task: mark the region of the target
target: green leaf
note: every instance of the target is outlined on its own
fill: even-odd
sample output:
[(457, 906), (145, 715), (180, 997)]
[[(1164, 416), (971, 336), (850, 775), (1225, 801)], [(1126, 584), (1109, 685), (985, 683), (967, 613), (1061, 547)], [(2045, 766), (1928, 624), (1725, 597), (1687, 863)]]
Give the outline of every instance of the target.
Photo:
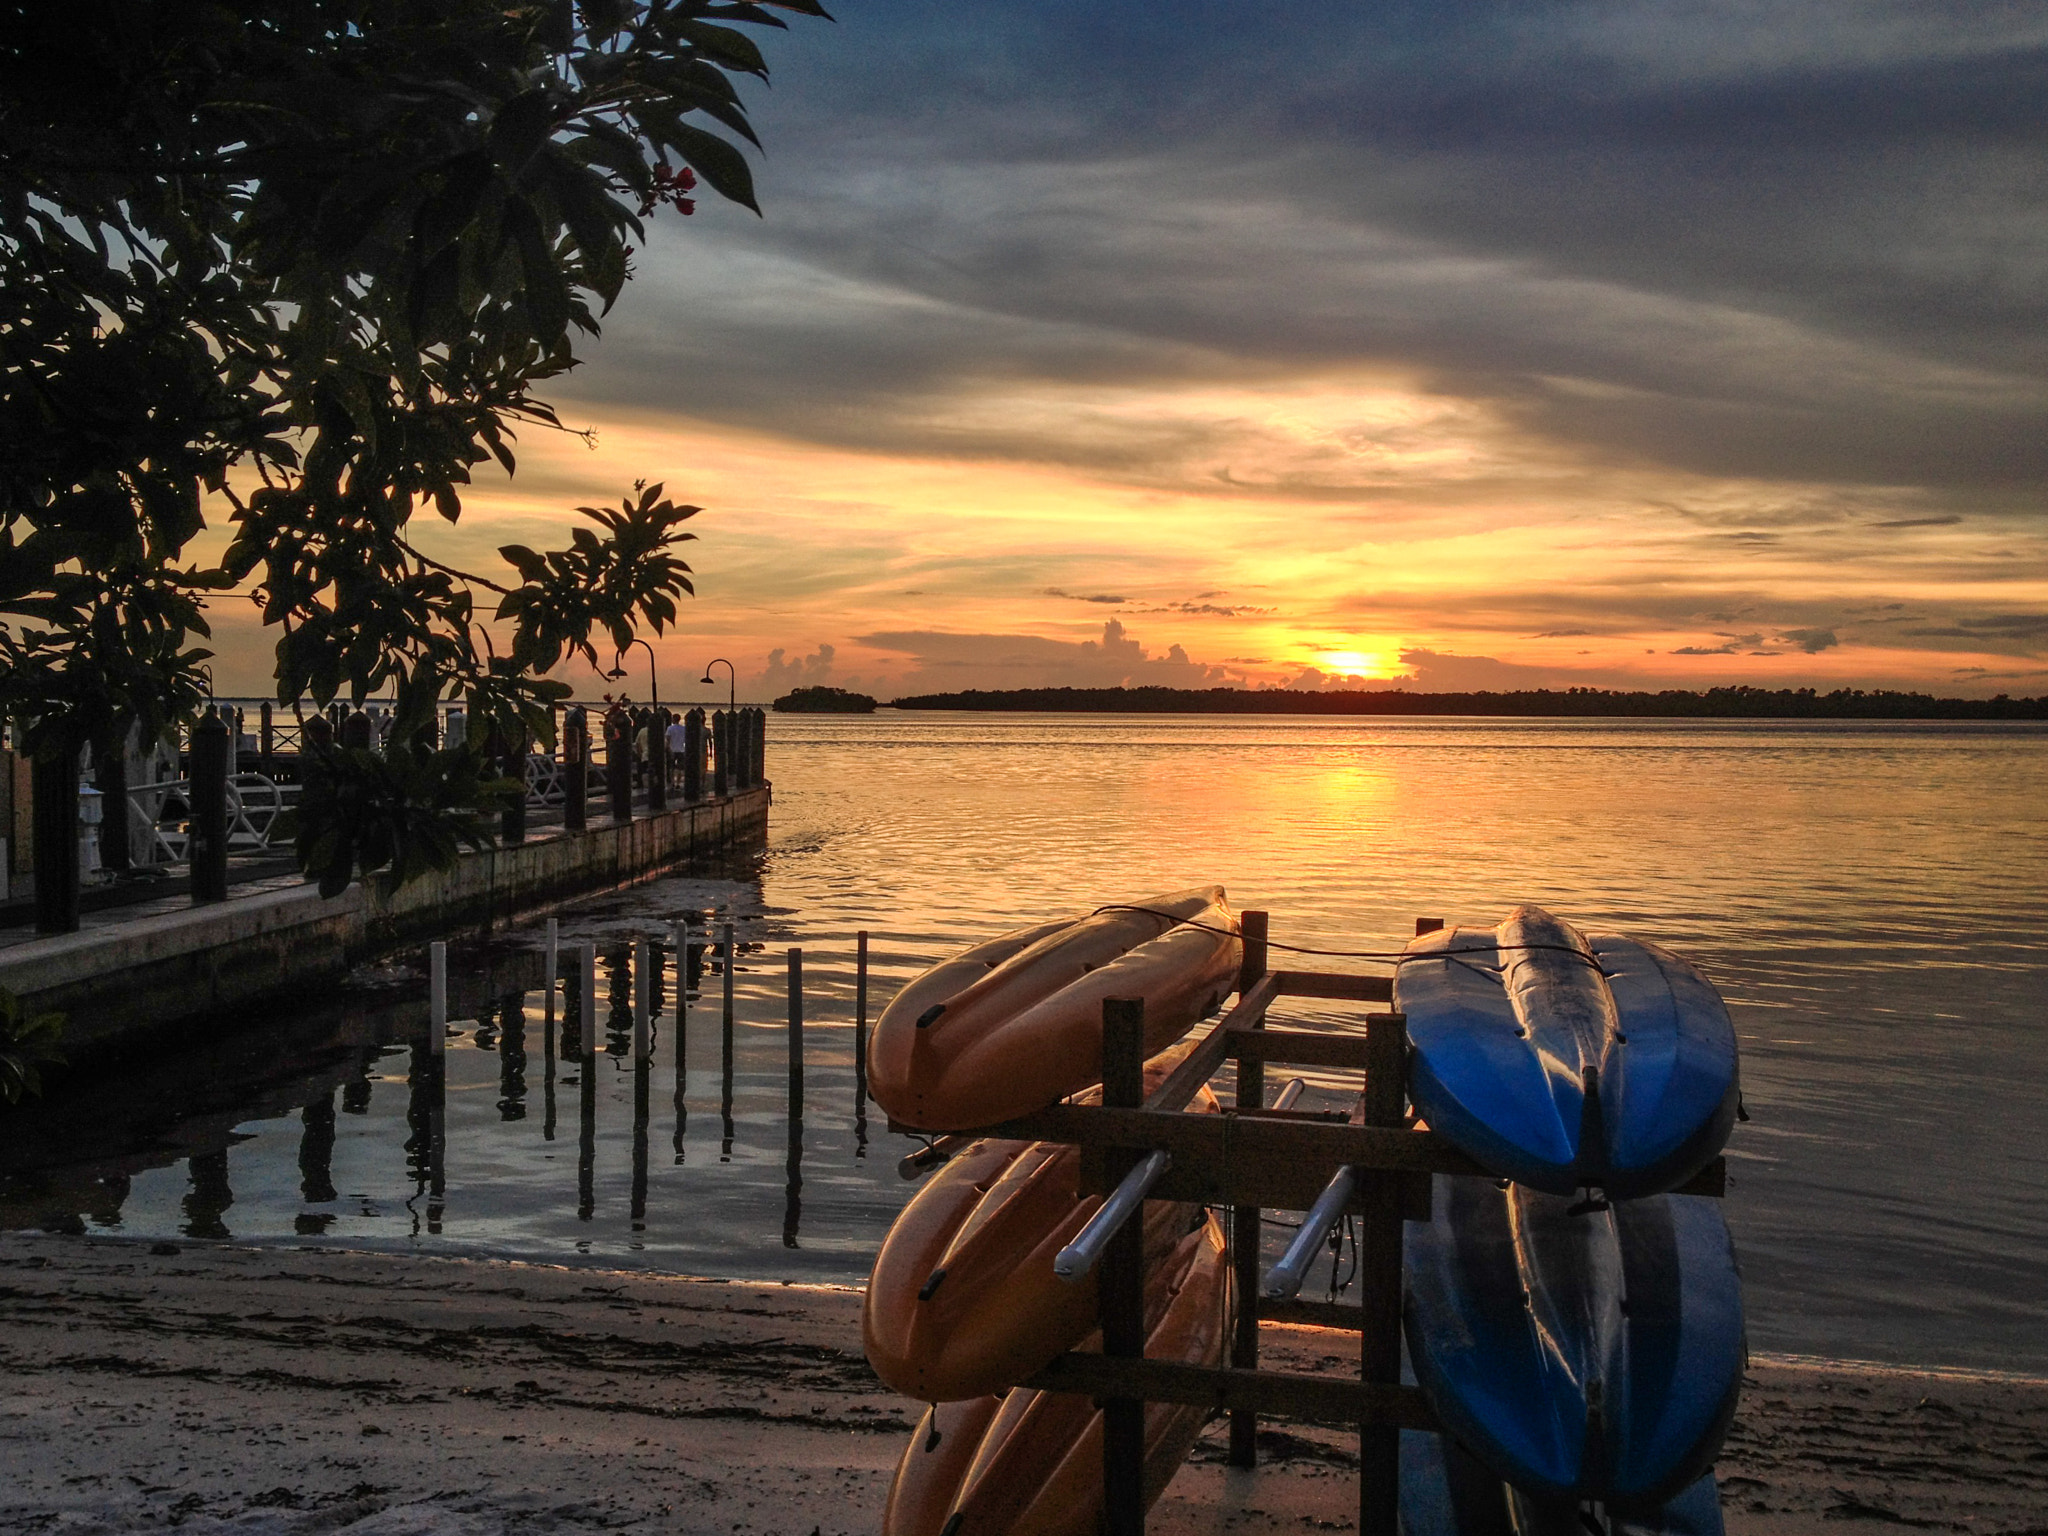
[(740, 151), (724, 140), (708, 132), (678, 121), (666, 125), (664, 136), (713, 190), (730, 200), (759, 213), (753, 189), (751, 170)]

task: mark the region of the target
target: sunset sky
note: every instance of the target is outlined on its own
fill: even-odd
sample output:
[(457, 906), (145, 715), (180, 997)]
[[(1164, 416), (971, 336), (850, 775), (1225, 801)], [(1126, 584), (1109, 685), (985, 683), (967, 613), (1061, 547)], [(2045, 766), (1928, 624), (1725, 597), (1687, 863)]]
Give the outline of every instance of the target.
[[(834, 0), (835, 24), (799, 20), (765, 41), (775, 84), (746, 91), (767, 151), (756, 160), (765, 219), (707, 197), (691, 219), (665, 212), (590, 360), (555, 396), (596, 441), (528, 432), (517, 479), (480, 481), (459, 530), (435, 524), (431, 549), (491, 569), (498, 543), (560, 541), (572, 504), (617, 497), (641, 475), (698, 504), (698, 597), (658, 650), (665, 696), (725, 655), (753, 698), (816, 680), (878, 692), (1046, 684), (1319, 685), (1347, 674), (1423, 687), (1897, 685), (1958, 694), (2048, 693), (2048, 14), (2032, 4), (1811, 0), (1448, 0), (1356, 6)], [(260, 642), (239, 612), (224, 616), (222, 649), (261, 687)]]

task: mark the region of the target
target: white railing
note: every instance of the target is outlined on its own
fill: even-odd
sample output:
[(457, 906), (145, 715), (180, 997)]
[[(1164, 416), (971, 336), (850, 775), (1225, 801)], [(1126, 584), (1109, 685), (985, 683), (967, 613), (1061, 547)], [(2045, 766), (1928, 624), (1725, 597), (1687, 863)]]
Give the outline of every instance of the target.
[[(158, 866), (189, 861), (189, 822), (192, 814), (190, 779), (173, 779), (129, 788), (128, 796), (131, 860), (136, 866)], [(232, 774), (227, 785), (229, 853), (261, 853), (283, 844), (277, 822), (297, 798), (297, 785), (279, 784), (261, 773)]]

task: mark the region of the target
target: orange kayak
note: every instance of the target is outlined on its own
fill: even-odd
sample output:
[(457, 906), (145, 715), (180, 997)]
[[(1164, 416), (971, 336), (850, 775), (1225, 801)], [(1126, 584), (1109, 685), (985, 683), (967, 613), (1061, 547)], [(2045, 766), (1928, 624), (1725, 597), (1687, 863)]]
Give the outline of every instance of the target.
[[(890, 1389), (929, 1403), (956, 1402), (997, 1391), (1030, 1375), (1086, 1337), (1097, 1325), (1096, 1275), (1070, 1282), (1053, 1274), (1053, 1259), (1099, 1209), (1103, 1197), (1079, 1194), (1080, 1149), (1061, 1144), (984, 1140), (973, 1144), (930, 1178), (893, 1224), (871, 1274), (864, 1305), (863, 1330), (867, 1358)], [(1147, 1266), (1162, 1265), (1199, 1219), (1198, 1205), (1148, 1200), (1143, 1212)], [(1155, 1086), (1184, 1054), (1168, 1052), (1147, 1066), (1147, 1087)], [(1205, 1087), (1193, 1107), (1214, 1113), (1218, 1103)]]
[(1062, 923), (1037, 925), (971, 949), (914, 979), (883, 1012), (874, 1028), (868, 1057), (869, 1093), (894, 1121), (930, 1131), (968, 1131), (1044, 1107), (1101, 1081), (1101, 1008), (1105, 998), (1143, 998), (1146, 1054), (1164, 1049), (1218, 1007), (1235, 985), (1241, 954), (1237, 920), (1218, 885), (1151, 899)]
[[(1102, 1514), (1102, 1416), (1089, 1397), (1016, 1388), (1003, 1395), (938, 1406), (926, 1414), (898, 1468), (884, 1515), (882, 1536), (939, 1536), (954, 1519), (960, 1536), (1094, 1536)], [(1147, 1274), (1148, 1357), (1211, 1365), (1220, 1364), (1230, 1327), (1229, 1276), (1221, 1228), (1211, 1216), (1177, 1246), (1168, 1262)], [(1206, 1408), (1154, 1403), (1146, 1405), (1144, 1483), (1147, 1507), (1157, 1500), (1191, 1449), (1209, 1413)], [(927, 1449), (935, 1421), (941, 1432), (938, 1445)]]

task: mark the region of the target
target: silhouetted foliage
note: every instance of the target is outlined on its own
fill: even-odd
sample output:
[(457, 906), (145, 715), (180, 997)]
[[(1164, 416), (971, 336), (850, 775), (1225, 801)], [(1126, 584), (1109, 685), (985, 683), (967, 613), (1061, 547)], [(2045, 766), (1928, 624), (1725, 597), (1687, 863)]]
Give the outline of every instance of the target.
[[(664, 205), (689, 214), (697, 181), (752, 209), (752, 177), (734, 140), (755, 140), (732, 80), (767, 73), (759, 48), (734, 24), (781, 26), (773, 8), (823, 17), (816, 0), (258, 0), (239, 7), (113, 0), (87, 6), (11, 5), (0, 42), (0, 708), (40, 754), (111, 742), (134, 720), (151, 734), (204, 699), (205, 595), (246, 583), (277, 639), (277, 697), (287, 704), (396, 689), (396, 738), (410, 740), (443, 696), (469, 694), (474, 721), (550, 739), (549, 705), (568, 690), (538, 675), (563, 658), (671, 621), (686, 581), (674, 525), (696, 512), (643, 489), (560, 552), (508, 549), (514, 585), (455, 570), (415, 549), (407, 525), (423, 505), (454, 522), (475, 465), (494, 459), (510, 471), (518, 428), (560, 426), (538, 388), (568, 370), (624, 287), (643, 218)], [(188, 563), (209, 499), (227, 508), (234, 536), (217, 569)], [(494, 656), (476, 590), (494, 593), (515, 634), (510, 656)], [(414, 781), (403, 774), (368, 799), (405, 818)], [(451, 764), (429, 776), (437, 797), (486, 784)], [(382, 841), (357, 828), (356, 846), (427, 847), (401, 831)]]
[(41, 1092), (40, 1068), (65, 1062), (59, 1047), (65, 1016), (57, 1012), (27, 1013), (16, 994), (0, 987), (0, 1100), (10, 1105)]
[(871, 713), (877, 708), (877, 700), (869, 695), (827, 685), (815, 685), (797, 689), (774, 700), (772, 706), (774, 710), (781, 712), (836, 713)]
[(1735, 686), (1696, 691), (1629, 692), (1587, 688), (1503, 692), (1415, 693), (1399, 690), (1180, 689), (1148, 686), (1133, 688), (978, 690), (909, 696), (894, 700), (895, 708), (1037, 712), (1152, 713), (1769, 719), (2048, 720), (2048, 698), (1971, 700), (1892, 691), (1780, 689)]

